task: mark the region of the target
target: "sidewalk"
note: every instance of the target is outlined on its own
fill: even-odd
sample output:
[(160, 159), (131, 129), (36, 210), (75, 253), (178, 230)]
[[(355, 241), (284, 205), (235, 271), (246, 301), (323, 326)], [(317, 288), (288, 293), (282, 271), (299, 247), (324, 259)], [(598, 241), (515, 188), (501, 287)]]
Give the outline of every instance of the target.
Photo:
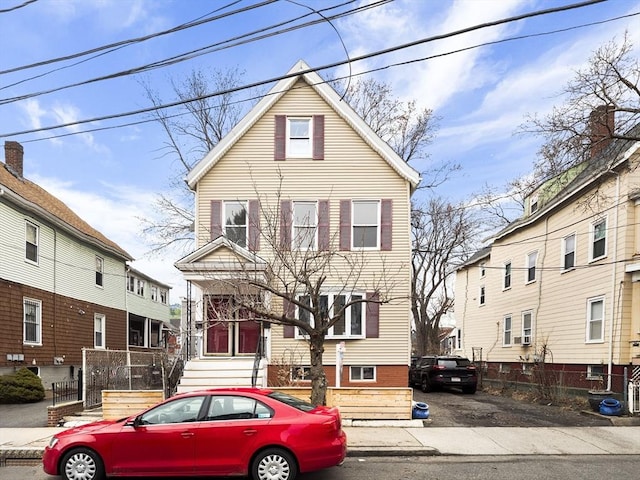
[[(533, 427), (527, 428), (505, 427), (445, 427), (415, 426), (420, 423), (410, 421), (398, 424), (369, 422), (347, 423), (344, 428), (348, 439), (348, 455), (352, 457), (377, 456), (477, 455), (640, 455), (640, 426), (582, 427)], [(51, 436), (65, 428), (0, 428), (0, 467), (13, 460), (39, 459)]]

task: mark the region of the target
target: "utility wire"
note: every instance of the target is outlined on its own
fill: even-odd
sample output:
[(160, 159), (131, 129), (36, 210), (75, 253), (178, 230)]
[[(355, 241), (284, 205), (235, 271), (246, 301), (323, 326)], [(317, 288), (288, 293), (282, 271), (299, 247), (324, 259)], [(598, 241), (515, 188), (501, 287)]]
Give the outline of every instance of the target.
[[(311, 68), (255, 82), (242, 86), (232, 88), (192, 98), (132, 111), (98, 117), (45, 127), (4, 134), (0, 134), (0, 137), (9, 137), (51, 130), (111, 119), (142, 114), (156, 110), (174, 107), (184, 103), (188, 103), (216, 96), (228, 94), (247, 89), (255, 88), (282, 80), (313, 72), (320, 71), (341, 66), (350, 61), (349, 60), (331, 63), (317, 68)], [(590, 0), (585, 2), (553, 8), (540, 10), (495, 21), (483, 23), (448, 33), (429, 37), (352, 58), (351, 63), (383, 55), (426, 43), (448, 38), (481, 29), (543, 15), (584, 7), (603, 2), (608, 0)]]
[(0, 13), (6, 13), (17, 10), (24, 7), (28, 6), (28, 5), (36, 2), (39, 0), (28, 0), (23, 3), (9, 8), (4, 9), (0, 9)]
[[(38, 92), (7, 98), (0, 100), (0, 105), (11, 103), (76, 87), (107, 80), (142, 73), (156, 69), (166, 67), (204, 55), (250, 43), (322, 23), (326, 21), (331, 25), (331, 20), (354, 14), (387, 3), (391, 0), (379, 0), (378, 2), (353, 9), (328, 18), (323, 16), (319, 11), (313, 11), (323, 18), (305, 23), (252, 38), (247, 38), (259, 33), (300, 20), (313, 14), (309, 13), (281, 23), (257, 30), (178, 55), (141, 66), (99, 77)], [(337, 8), (345, 4), (327, 7), (325, 10)], [(0, 88), (1, 90), (17, 84), (13, 84)]]

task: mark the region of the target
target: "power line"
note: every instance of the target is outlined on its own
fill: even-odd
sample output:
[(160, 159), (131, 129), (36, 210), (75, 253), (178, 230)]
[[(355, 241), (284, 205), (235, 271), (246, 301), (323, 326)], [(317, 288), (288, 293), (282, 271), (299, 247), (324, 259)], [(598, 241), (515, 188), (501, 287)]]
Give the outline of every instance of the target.
[(28, 6), (28, 5), (36, 2), (39, 0), (28, 0), (23, 3), (9, 8), (4, 9), (0, 9), (0, 13), (6, 13), (17, 10), (24, 7)]
[[(148, 64), (98, 77), (38, 92), (11, 97), (0, 100), (0, 105), (7, 104), (76, 87), (141, 73), (170, 66), (208, 54), (250, 43), (322, 23), (326, 21), (331, 25), (331, 20), (353, 14), (385, 4), (392, 0), (379, 0), (378, 2), (370, 4), (337, 14), (332, 17), (324, 17), (318, 10), (289, 20), (209, 45)], [(302, 19), (311, 15), (315, 13), (322, 15), (322, 19), (312, 21), (277, 31), (250, 38), (255, 35)], [(323, 11), (335, 9), (353, 1), (325, 8)], [(0, 88), (0, 90), (17, 84), (17, 83)]]
[(495, 21), (479, 24), (452, 32), (425, 38), (356, 57), (350, 60), (331, 63), (317, 68), (313, 68), (279, 76), (245, 85), (224, 90), (184, 100), (127, 112), (103, 116), (61, 124), (5, 134), (0, 134), (0, 137), (9, 137), (51, 130), (117, 118), (142, 114), (156, 110), (175, 107), (182, 104), (222, 95), (233, 93), (239, 91), (258, 87), (285, 79), (308, 73), (320, 71), (341, 66), (347, 63), (360, 61), (394, 52), (419, 45), (448, 38), (481, 29), (534, 17), (588, 6), (603, 2), (608, 0), (589, 0), (585, 2), (547, 9), (540, 10)]

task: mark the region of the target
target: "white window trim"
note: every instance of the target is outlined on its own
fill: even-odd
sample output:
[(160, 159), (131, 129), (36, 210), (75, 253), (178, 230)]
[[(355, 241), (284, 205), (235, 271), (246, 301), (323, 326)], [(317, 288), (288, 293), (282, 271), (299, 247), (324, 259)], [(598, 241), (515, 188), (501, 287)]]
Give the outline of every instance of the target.
[[(290, 379), (292, 382), (296, 382), (311, 383), (310, 372), (311, 367), (307, 365), (300, 365), (296, 366), (292, 366), (290, 370)], [(299, 376), (294, 376), (294, 371), (298, 371), (298, 370), (302, 371), (302, 378)]]
[[(94, 338), (94, 348), (99, 349), (106, 349), (106, 317), (104, 314), (96, 313), (94, 315), (94, 325), (93, 330), (94, 330), (93, 334)], [(96, 344), (96, 335), (95, 322), (99, 320), (101, 323), (101, 329), (100, 333), (102, 334), (102, 344), (100, 345)]]
[[(531, 345), (533, 342), (533, 327), (534, 323), (533, 310), (527, 310), (522, 312), (521, 317), (521, 339), (522, 345)], [(526, 314), (530, 316), (529, 334), (527, 335), (525, 332), (525, 318)], [(529, 337), (527, 342), (525, 337)]]
[[(570, 234), (563, 237), (561, 244), (561, 253), (562, 271), (565, 272), (570, 271), (575, 269), (577, 264), (577, 234), (574, 232)], [(566, 245), (567, 239), (571, 238), (572, 236), (574, 245), (573, 248), (573, 266), (569, 267), (570, 268), (565, 268), (565, 257), (567, 254)]]
[[(23, 331), (23, 344), (26, 345), (38, 346), (42, 346), (42, 337), (43, 333), (42, 328), (42, 301), (37, 299), (27, 297), (23, 297), (23, 317), (22, 321)], [(35, 304), (37, 308), (36, 311), (36, 329), (37, 337), (35, 341), (31, 341), (26, 339), (26, 319), (25, 304), (28, 302)]]
[[(378, 199), (359, 199), (357, 200), (352, 200), (351, 211), (351, 229), (350, 233), (352, 250), (361, 251), (369, 250), (371, 251), (380, 250), (381, 238), (381, 201)], [(355, 223), (355, 210), (354, 205), (360, 203), (377, 203), (377, 210), (376, 239), (376, 245), (371, 247), (365, 247), (355, 246), (354, 241), (354, 230), (356, 226), (361, 227), (369, 227), (374, 226), (373, 224)]]
[[(603, 380), (606, 375), (604, 365), (589, 365), (587, 366), (587, 370), (586, 379), (589, 380)], [(602, 368), (602, 373), (594, 373), (593, 371), (593, 367), (597, 367)]]
[[(525, 272), (525, 284), (535, 283), (537, 279), (537, 265), (538, 251), (536, 250), (531, 252), (526, 255)], [(533, 279), (529, 279), (529, 272), (532, 267), (533, 269)], [(533, 265), (530, 264), (533, 257)]]
[(479, 278), (481, 279), (485, 278), (486, 274), (486, 262), (485, 264), (484, 262), (479, 264)]
[[(513, 266), (511, 260), (504, 262), (503, 268), (502, 273), (503, 271), (502, 280), (502, 289), (503, 291), (511, 289), (513, 284)], [(509, 266), (509, 286), (505, 286), (505, 282), (507, 275), (507, 266)]]
[[(313, 146), (313, 117), (309, 116), (293, 116), (287, 117), (286, 128), (286, 156), (289, 158), (312, 158)], [(291, 146), (291, 130), (290, 126), (292, 120), (304, 120), (308, 121), (309, 131), (309, 139), (308, 150), (304, 152), (298, 153), (293, 153)]]
[(150, 288), (150, 292), (151, 300), (155, 302), (158, 302), (159, 300), (159, 290), (157, 286), (155, 285), (151, 285)]
[[(597, 344), (604, 343), (605, 321), (606, 317), (606, 313), (605, 296), (599, 296), (587, 299), (587, 309), (586, 322), (585, 339), (585, 343), (590, 344)], [(602, 302), (602, 313), (600, 337), (599, 339), (590, 339), (589, 336), (590, 330), (590, 326), (593, 320), (591, 317), (591, 305), (597, 302)]]
[[(513, 315), (506, 315), (503, 317), (502, 328), (502, 347), (509, 347), (513, 345)], [(509, 343), (505, 343), (505, 334), (509, 331)], [(509, 319), (509, 329), (506, 328), (507, 319)]]
[(486, 303), (486, 287), (482, 284), (479, 288), (478, 301), (479, 306), (484, 306)]
[(241, 248), (247, 248), (249, 243), (249, 221), (248, 200), (224, 200), (222, 203), (222, 227), (224, 236), (228, 238), (227, 233), (227, 229), (228, 225), (226, 223), (227, 215), (226, 211), (229, 204), (241, 204), (245, 211), (245, 225), (229, 225), (235, 228), (244, 227), (245, 231), (245, 246)]
[[(25, 262), (29, 263), (33, 265), (39, 265), (40, 251), (40, 230), (39, 226), (32, 222), (26, 220), (25, 223), (25, 253), (24, 251), (25, 257)], [(27, 230), (28, 226), (34, 227), (35, 231), (36, 261), (32, 260), (27, 257), (26, 247), (27, 239)]]
[(159, 289), (160, 303), (167, 305), (168, 303), (168, 291), (164, 289)]
[[(325, 338), (330, 339), (361, 339), (366, 338), (366, 302), (361, 302), (361, 320), (360, 324), (361, 330), (360, 334), (356, 335), (350, 334), (351, 324), (351, 316), (352, 306), (348, 307), (344, 312), (345, 320), (345, 330), (350, 332), (348, 334), (340, 335), (333, 335), (335, 325), (329, 329)], [(330, 297), (328, 301), (330, 310), (335, 302), (335, 296), (343, 295), (346, 297), (345, 302), (348, 303), (353, 296), (361, 296), (363, 300), (367, 298), (365, 292), (353, 291), (348, 292), (340, 291), (321, 292), (321, 296), (326, 295)], [(297, 327), (295, 330), (295, 339), (304, 339), (309, 337)], [(314, 319), (309, 311), (310, 322), (313, 327)], [(296, 318), (299, 318), (300, 309), (296, 306)], [(302, 296), (307, 295), (297, 295), (298, 300)]]
[[(292, 249), (303, 251), (313, 251), (317, 250), (318, 242), (318, 224), (319, 220), (318, 213), (318, 202), (309, 200), (300, 200), (296, 201), (293, 201), (292, 210), (291, 233)], [(295, 208), (296, 204), (313, 204), (315, 208), (315, 219), (307, 225), (297, 225), (295, 222)], [(307, 228), (314, 228), (313, 245), (309, 248), (302, 248), (296, 244), (296, 227)]]
[[(349, 382), (354, 383), (369, 383), (377, 381), (377, 371), (376, 366), (372, 365), (355, 365), (349, 367)], [(359, 369), (361, 373), (361, 378), (363, 375), (364, 369), (369, 369), (369, 368), (373, 369), (373, 379), (366, 379), (362, 378), (356, 379), (353, 376), (353, 369)]]
[[(606, 258), (607, 254), (608, 240), (608, 236), (607, 227), (608, 221), (606, 216), (595, 221), (590, 224), (589, 241), (590, 239), (589, 250), (589, 261), (592, 262), (597, 261), (601, 259)], [(603, 222), (605, 223), (604, 244), (604, 252), (602, 256), (594, 257), (595, 231), (595, 226)]]
[[(95, 286), (99, 288), (104, 288), (104, 282), (105, 278), (104, 269), (105, 261), (104, 263), (104, 258), (97, 255), (95, 256), (96, 262), (96, 274), (99, 273), (101, 274), (101, 279), (102, 283), (100, 284), (96, 283), (95, 281)], [(100, 269), (98, 269), (98, 262), (100, 262)]]

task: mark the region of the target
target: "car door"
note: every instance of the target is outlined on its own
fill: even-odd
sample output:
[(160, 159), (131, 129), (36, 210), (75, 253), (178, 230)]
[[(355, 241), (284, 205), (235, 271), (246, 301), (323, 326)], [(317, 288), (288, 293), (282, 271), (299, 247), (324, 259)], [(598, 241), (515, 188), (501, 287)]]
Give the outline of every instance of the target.
[(195, 454), (195, 433), (199, 425), (198, 416), (206, 396), (191, 396), (176, 399), (158, 406), (141, 415), (135, 425), (125, 425), (112, 442), (112, 455), (113, 473), (121, 475), (152, 475), (157, 474), (188, 475), (193, 473)]
[(239, 395), (213, 395), (211, 399), (207, 413), (200, 424), (197, 432), (195, 446), (195, 472), (199, 475), (234, 475), (247, 473), (248, 460), (260, 444), (265, 444), (269, 429), (269, 422), (273, 415), (273, 411), (265, 405), (252, 398)]

